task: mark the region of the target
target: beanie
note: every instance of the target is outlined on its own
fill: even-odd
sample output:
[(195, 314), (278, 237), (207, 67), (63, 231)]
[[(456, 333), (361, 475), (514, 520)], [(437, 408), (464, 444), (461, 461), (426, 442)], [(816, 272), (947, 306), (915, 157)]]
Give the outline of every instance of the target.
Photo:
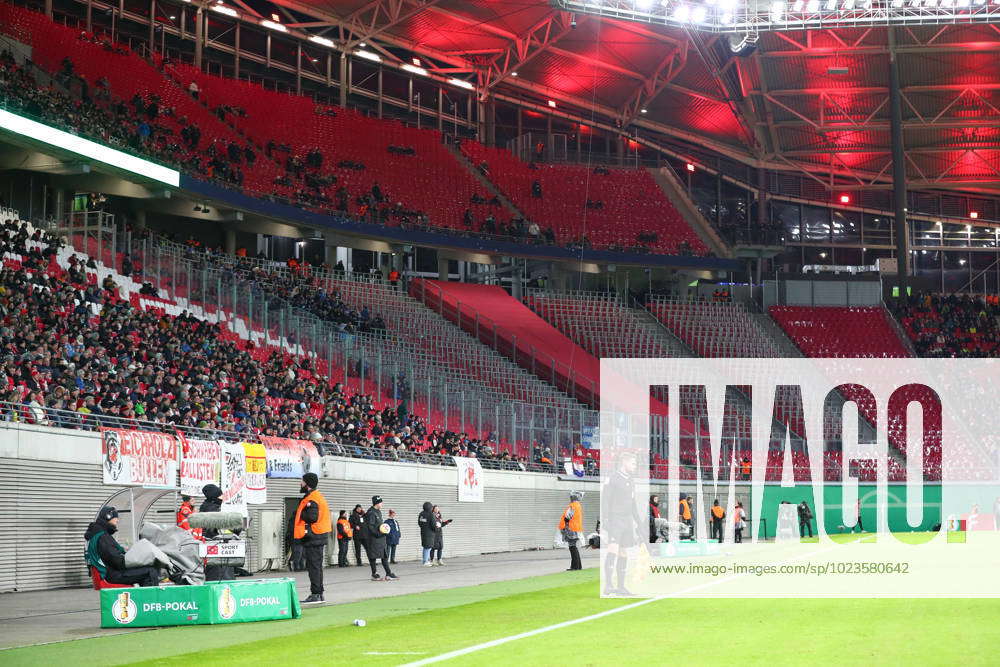
[(382, 499), (379, 495), (375, 495), (373, 496), (372, 497), (372, 506), (377, 505), (384, 501)]
[(118, 512), (115, 507), (111, 506), (105, 506), (100, 510), (99, 518), (105, 521), (109, 521), (119, 516)]
[(303, 482), (310, 488), (314, 489), (318, 488), (318, 476), (314, 473), (308, 472), (310, 473), (305, 473), (302, 477)]

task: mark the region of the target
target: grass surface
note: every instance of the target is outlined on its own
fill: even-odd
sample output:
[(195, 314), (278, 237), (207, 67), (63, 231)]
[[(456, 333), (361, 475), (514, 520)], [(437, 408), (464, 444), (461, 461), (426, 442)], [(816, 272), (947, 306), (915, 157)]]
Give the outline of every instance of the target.
[[(831, 664), (1000, 665), (996, 647), (1000, 644), (1000, 599), (665, 599), (455, 658), (448, 664), (471, 665), (659, 664), (684, 657), (698, 664), (767, 663), (771, 665)], [(596, 569), (512, 581), (307, 609), (298, 621), (162, 629), (10, 650), (0, 653), (0, 665), (197, 664), (264, 665), (344, 663), (370, 666), (397, 665), (636, 603), (627, 599), (599, 599)], [(365, 618), (367, 627), (352, 626), (355, 618)]]

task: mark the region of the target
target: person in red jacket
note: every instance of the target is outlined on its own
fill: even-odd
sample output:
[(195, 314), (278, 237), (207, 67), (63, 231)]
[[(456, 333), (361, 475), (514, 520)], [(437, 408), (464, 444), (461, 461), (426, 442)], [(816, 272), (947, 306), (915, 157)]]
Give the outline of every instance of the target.
[(661, 517), (659, 506), (660, 496), (653, 494), (655, 495), (650, 496), (649, 505), (649, 539), (650, 543), (655, 543), (657, 539), (655, 520), (656, 519)]
[(195, 512), (194, 506), (191, 501), (191, 497), (187, 495), (181, 495), (182, 502), (176, 513), (176, 525), (181, 528), (189, 532), (197, 539), (202, 540), (202, 531), (200, 528), (194, 529), (189, 526), (189, 516)]

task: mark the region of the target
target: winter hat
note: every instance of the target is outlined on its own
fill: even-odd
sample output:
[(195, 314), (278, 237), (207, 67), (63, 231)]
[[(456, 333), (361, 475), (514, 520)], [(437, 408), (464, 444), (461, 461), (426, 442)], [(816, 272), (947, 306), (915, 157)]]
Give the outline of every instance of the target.
[(106, 506), (101, 509), (99, 514), (99, 518), (105, 521), (109, 521), (119, 516), (119, 514), (115, 507), (111, 506)]
[(583, 495), (582, 492), (578, 491), (571, 491), (570, 494), (570, 500), (573, 501), (579, 501), (581, 500)]
[(222, 498), (222, 491), (220, 487), (214, 484), (206, 484), (202, 489), (202, 493), (206, 499)]
[(378, 495), (373, 495), (371, 501), (372, 499), (372, 505), (374, 506), (379, 504), (383, 502), (383, 499)]
[(310, 488), (314, 489), (318, 488), (318, 476), (314, 473), (308, 472), (310, 473), (305, 473), (302, 477), (303, 482)]

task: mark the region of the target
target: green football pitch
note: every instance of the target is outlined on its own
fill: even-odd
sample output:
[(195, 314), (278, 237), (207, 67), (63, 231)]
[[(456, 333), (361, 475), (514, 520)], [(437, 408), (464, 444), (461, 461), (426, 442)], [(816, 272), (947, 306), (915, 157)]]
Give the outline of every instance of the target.
[[(373, 665), (397, 665), (437, 658), (455, 651), (475, 649), (443, 661), (447, 664), (591, 665), (656, 664), (683, 659), (698, 664), (764, 663), (777, 665), (877, 663), (891, 665), (998, 664), (1000, 600), (982, 599), (663, 599), (637, 605), (634, 599), (599, 599), (596, 569), (498, 583), (386, 598), (357, 603), (307, 608), (299, 621), (161, 629), (0, 651), (0, 665), (200, 664), (263, 665), (343, 663)], [(547, 627), (611, 611), (592, 620), (551, 629)], [(352, 625), (358, 617), (367, 620), (365, 628)]]

